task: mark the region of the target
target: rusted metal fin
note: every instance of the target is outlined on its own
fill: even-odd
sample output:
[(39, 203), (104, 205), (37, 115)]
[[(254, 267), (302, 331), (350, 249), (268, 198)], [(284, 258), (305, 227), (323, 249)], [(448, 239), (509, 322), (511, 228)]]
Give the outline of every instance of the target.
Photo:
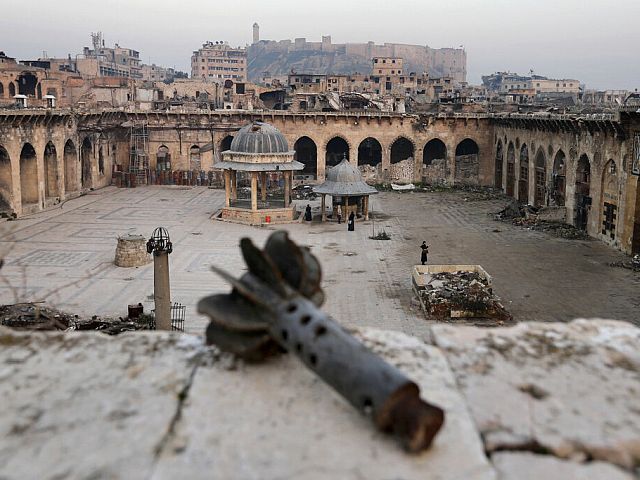
[(223, 328), (239, 332), (264, 332), (268, 329), (270, 316), (268, 310), (247, 301), (237, 291), (230, 294), (218, 294), (206, 297), (199, 301), (197, 307), (198, 312), (209, 316), (212, 322)]
[(274, 264), (272, 260), (261, 250), (257, 248), (249, 238), (242, 238), (240, 242), (241, 250), (245, 261), (251, 273), (258, 278), (266, 283), (276, 293), (283, 297), (287, 294), (284, 289), (282, 276), (279, 270)]
[(215, 344), (223, 351), (232, 353), (248, 361), (260, 361), (281, 351), (281, 347), (277, 344), (267, 332), (262, 333), (250, 332), (237, 332), (226, 329), (211, 322), (208, 326), (206, 332), (206, 338), (207, 344)]
[(300, 248), (288, 238), (287, 232), (283, 231), (276, 231), (268, 239), (264, 249), (266, 254), (277, 268), (285, 281), (295, 290), (300, 290), (300, 286), (305, 276), (304, 267), (304, 259)]
[(310, 251), (307, 247), (302, 247), (301, 249), (304, 265), (304, 270), (305, 276), (300, 286), (300, 293), (304, 296), (312, 300), (317, 306), (321, 306), (324, 300), (324, 295), (321, 289), (321, 278), (322, 274), (320, 264), (315, 256)]

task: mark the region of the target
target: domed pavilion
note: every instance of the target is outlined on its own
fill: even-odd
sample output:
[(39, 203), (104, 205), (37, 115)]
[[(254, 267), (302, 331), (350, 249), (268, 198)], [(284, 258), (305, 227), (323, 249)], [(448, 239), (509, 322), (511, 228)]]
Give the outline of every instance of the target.
[[(230, 149), (222, 153), (223, 160), (213, 166), (224, 170), (225, 192), (225, 206), (220, 214), (222, 219), (255, 225), (267, 223), (281, 223), (293, 221), (295, 216), (295, 206), (290, 205), (292, 178), (292, 171), (303, 170), (304, 164), (294, 160), (294, 151), (290, 150), (286, 139), (279, 130), (268, 124), (256, 121), (240, 129), (234, 136)], [(249, 187), (242, 185), (248, 183)]]
[(338, 206), (341, 206), (342, 217), (345, 222), (351, 212), (355, 212), (356, 218), (362, 218), (368, 221), (369, 209), (369, 196), (378, 193), (378, 191), (363, 181), (360, 170), (349, 162), (345, 156), (341, 162), (327, 171), (324, 183), (314, 188), (314, 192), (321, 195), (322, 207), (321, 205), (322, 217), (322, 221), (326, 221), (326, 195), (332, 196), (332, 219), (337, 219)]

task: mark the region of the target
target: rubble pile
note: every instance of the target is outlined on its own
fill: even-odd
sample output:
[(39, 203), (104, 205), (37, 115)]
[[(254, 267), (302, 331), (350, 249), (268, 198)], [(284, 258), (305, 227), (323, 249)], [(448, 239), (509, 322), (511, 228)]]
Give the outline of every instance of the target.
[(489, 318), (500, 321), (508, 321), (512, 318), (502, 305), (499, 298), (493, 294), (492, 288), (487, 280), (477, 272), (461, 271), (434, 273), (430, 280), (420, 292), (427, 313), (441, 320), (455, 318)]
[(84, 331), (95, 330), (110, 335), (116, 335), (127, 331), (146, 330), (155, 328), (153, 317), (143, 316), (137, 319), (126, 319), (120, 318), (116, 320), (107, 318), (103, 319), (96, 316), (86, 319), (81, 318), (77, 315), (70, 314), (48, 307), (32, 303), (21, 303), (23, 304), (4, 305), (0, 306), (0, 322), (2, 326), (24, 331), (55, 331), (80, 330)]
[(528, 205), (521, 205), (517, 201), (513, 201), (506, 205), (504, 209), (494, 215), (494, 220), (505, 222), (531, 230), (545, 232), (553, 236), (566, 239), (577, 240), (589, 240), (590, 238), (586, 232), (566, 223), (540, 219), (538, 214), (541, 209)]
[(640, 254), (635, 254), (630, 261), (622, 261), (609, 263), (609, 266), (623, 268), (631, 270), (635, 272), (640, 272)]

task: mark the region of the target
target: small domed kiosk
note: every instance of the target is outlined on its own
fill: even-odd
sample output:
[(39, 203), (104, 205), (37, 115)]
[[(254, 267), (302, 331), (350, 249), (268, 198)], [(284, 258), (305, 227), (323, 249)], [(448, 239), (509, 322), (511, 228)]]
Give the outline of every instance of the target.
[(347, 219), (352, 211), (357, 217), (368, 221), (369, 209), (369, 196), (378, 193), (376, 189), (365, 183), (362, 178), (360, 170), (347, 161), (346, 155), (339, 164), (329, 169), (326, 174), (326, 179), (324, 183), (314, 188), (314, 192), (322, 196), (322, 221), (326, 221), (326, 195), (332, 196), (332, 219), (337, 218), (338, 205), (340, 207), (343, 218)]
[[(295, 216), (295, 208), (290, 203), (291, 194), (292, 172), (303, 169), (305, 165), (294, 160), (294, 151), (290, 150), (286, 139), (277, 128), (262, 122), (254, 122), (240, 129), (234, 136), (230, 150), (223, 152), (223, 160), (213, 166), (224, 170), (225, 190), (225, 206), (221, 212), (220, 219), (255, 225), (267, 223), (283, 223), (293, 221)], [(260, 183), (260, 196), (257, 190)]]

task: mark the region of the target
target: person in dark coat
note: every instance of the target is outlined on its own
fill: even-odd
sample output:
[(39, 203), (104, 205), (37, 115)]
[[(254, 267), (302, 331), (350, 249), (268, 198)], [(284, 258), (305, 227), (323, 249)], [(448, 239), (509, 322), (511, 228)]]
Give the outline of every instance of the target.
[(424, 265), (427, 263), (428, 255), (429, 251), (428, 250), (429, 246), (428, 245), (427, 246), (425, 241), (423, 241), (421, 247), (422, 252), (421, 253), (421, 264)]
[(312, 221), (312, 211), (310, 206), (309, 203), (306, 207), (305, 212), (305, 221)]
[(349, 216), (348, 219), (348, 231), (354, 231), (355, 223), (355, 215), (353, 211), (352, 211)]

